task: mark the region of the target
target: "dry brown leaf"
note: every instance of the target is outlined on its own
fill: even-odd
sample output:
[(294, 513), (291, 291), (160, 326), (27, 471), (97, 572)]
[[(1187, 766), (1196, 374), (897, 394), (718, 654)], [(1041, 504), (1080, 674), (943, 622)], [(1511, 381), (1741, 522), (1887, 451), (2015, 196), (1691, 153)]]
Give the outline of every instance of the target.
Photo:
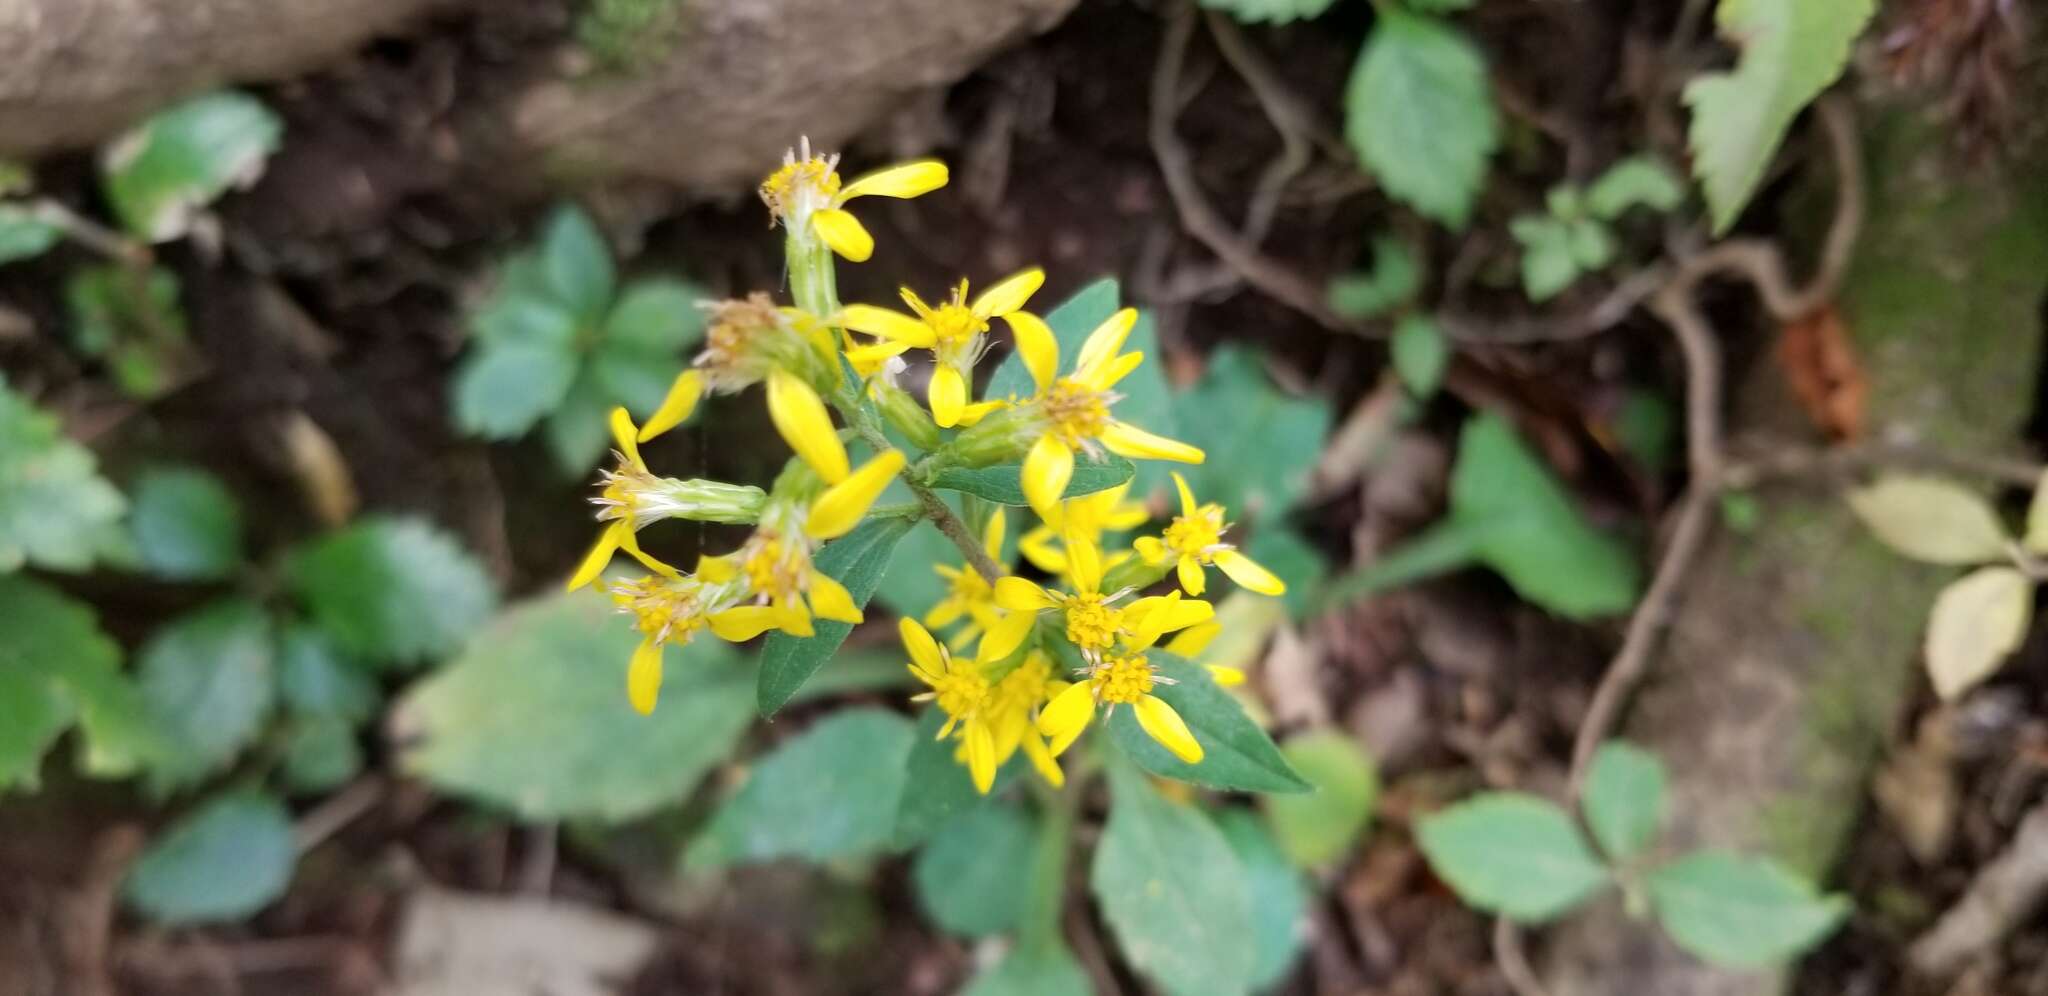
[(1865, 423), (1868, 386), (1847, 328), (1832, 304), (1782, 326), (1778, 352), (1780, 365), (1796, 398), (1817, 427), (1833, 441), (1849, 441), (1861, 437)]

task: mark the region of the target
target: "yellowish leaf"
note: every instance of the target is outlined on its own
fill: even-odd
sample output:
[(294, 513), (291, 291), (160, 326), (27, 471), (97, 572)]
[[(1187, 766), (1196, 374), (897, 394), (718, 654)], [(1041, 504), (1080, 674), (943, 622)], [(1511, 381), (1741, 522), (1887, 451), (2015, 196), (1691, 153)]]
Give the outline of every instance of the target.
[(1845, 500), (1881, 542), (1907, 557), (1931, 563), (1964, 565), (2004, 559), (2008, 538), (1993, 508), (1981, 496), (1940, 478), (1891, 475), (1848, 493)]
[(2023, 544), (2028, 552), (2036, 554), (2048, 554), (2048, 471), (2044, 471), (2037, 484), (2028, 512)]
[(2008, 567), (1986, 567), (1971, 573), (1946, 587), (1935, 600), (1929, 622), (1925, 651), (1932, 684), (1943, 699), (1951, 699), (1989, 676), (2024, 638), (2032, 607), (2032, 581), (2018, 570)]

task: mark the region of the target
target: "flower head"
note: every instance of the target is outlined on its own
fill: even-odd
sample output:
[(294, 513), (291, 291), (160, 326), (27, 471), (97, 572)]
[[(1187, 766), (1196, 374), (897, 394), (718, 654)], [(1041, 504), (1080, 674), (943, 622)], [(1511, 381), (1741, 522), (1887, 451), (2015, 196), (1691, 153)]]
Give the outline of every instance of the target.
[[(1066, 546), (1071, 593), (1048, 590), (1022, 577), (1003, 577), (996, 582), (994, 593), (998, 605), (1014, 612), (1035, 614), (1042, 611), (1056, 611), (1062, 618), (1065, 636), (1091, 661), (1110, 651), (1119, 641), (1134, 638), (1143, 622), (1157, 623), (1153, 637), (1202, 622), (1213, 616), (1213, 607), (1207, 602), (1181, 599), (1180, 592), (1137, 599), (1127, 605), (1119, 604), (1130, 591), (1102, 592), (1103, 563), (1100, 549), (1091, 541), (1069, 533)], [(984, 638), (983, 659), (990, 659), (989, 642), (995, 632)]]
[(1096, 657), (1076, 675), (1081, 679), (1056, 695), (1041, 711), (1036, 726), (1050, 741), (1055, 755), (1064, 751), (1095, 717), (1099, 706), (1105, 717), (1121, 704), (1130, 706), (1143, 731), (1188, 765), (1201, 762), (1205, 752), (1175, 708), (1153, 693), (1158, 686), (1174, 684), (1176, 680), (1159, 674), (1144, 653), (1158, 640), (1173, 617), (1170, 612), (1154, 611), (1139, 620), (1133, 634), (1113, 652)]
[(985, 793), (992, 787), (997, 767), (994, 735), (983, 708), (992, 686), (979, 662), (955, 658), (912, 618), (899, 619), (899, 632), (910, 657), (909, 672), (930, 690), (913, 696), (913, 701), (931, 701), (947, 716), (937, 735), (942, 740), (959, 728), (962, 741), (962, 757), (978, 790)]
[(928, 387), (928, 400), (937, 425), (945, 429), (960, 425), (969, 405), (969, 390), (973, 367), (985, 350), (990, 319), (1002, 318), (1014, 326), (1020, 321), (1037, 321), (1021, 310), (1043, 282), (1043, 270), (1034, 268), (1009, 276), (970, 301), (968, 281), (962, 279), (949, 298), (933, 307), (906, 286), (899, 294), (915, 316), (871, 305), (849, 305), (840, 315), (847, 328), (881, 337), (880, 344), (854, 349), (856, 367), (871, 355), (890, 355), (911, 347), (932, 350), (936, 364)]
[(646, 483), (655, 480), (639, 452), (638, 442), (650, 437), (634, 424), (629, 413), (622, 407), (613, 409), (609, 422), (616, 447), (614, 453), (619, 468), (603, 475), (603, 488), (595, 501), (601, 508), (596, 518), (607, 523), (598, 539), (567, 583), (568, 590), (574, 591), (591, 583), (609, 564), (614, 553), (622, 548), (651, 569), (666, 576), (676, 576), (675, 569), (645, 554), (638, 545), (637, 531), (656, 519), (641, 514), (642, 505), (653, 506), (653, 489)]
[(1230, 525), (1224, 521), (1224, 507), (1217, 503), (1199, 504), (1184, 478), (1174, 473), (1182, 513), (1171, 521), (1161, 537), (1142, 537), (1135, 542), (1138, 552), (1152, 564), (1175, 563), (1180, 584), (1188, 594), (1199, 596), (1204, 592), (1206, 583), (1204, 567), (1213, 564), (1240, 586), (1260, 594), (1277, 596), (1285, 593), (1285, 584), (1275, 575), (1220, 538)]
[[(962, 650), (983, 632), (997, 625), (1005, 614), (995, 601), (993, 587), (971, 564), (954, 565), (936, 564), (932, 568), (947, 584), (948, 592), (923, 618), (924, 625), (933, 629), (942, 629), (965, 619), (965, 624), (946, 641), (952, 650)], [(983, 548), (993, 560), (1001, 561), (1007, 516), (999, 510), (991, 515), (983, 531)]]
[(613, 582), (608, 591), (618, 611), (631, 616), (643, 638), (629, 660), (627, 677), (628, 697), (634, 709), (644, 715), (654, 710), (662, 680), (663, 647), (669, 643), (686, 644), (706, 623), (721, 603), (737, 596), (731, 584), (707, 583), (699, 576), (678, 575), (644, 576), (636, 580)]
[(765, 294), (756, 292), (745, 298), (708, 302), (702, 305), (709, 313), (704, 345), (692, 363), (711, 391), (728, 394), (767, 380), (778, 370), (787, 371), (820, 389), (832, 389), (840, 380), (836, 339), (823, 320), (802, 309), (777, 305)]
[[(1055, 544), (1062, 532), (1071, 532), (1099, 546), (1104, 533), (1127, 531), (1148, 521), (1149, 513), (1143, 504), (1125, 501), (1129, 488), (1128, 483), (1081, 497), (1068, 499), (1059, 504), (1056, 522), (1042, 522), (1019, 538), (1019, 550), (1032, 564), (1052, 574), (1064, 574), (1067, 570), (1067, 558), (1063, 547)], [(1129, 554), (1121, 551), (1106, 557), (1105, 568), (1113, 568)]]
[(844, 185), (836, 170), (838, 155), (814, 155), (806, 137), (797, 149), (786, 153), (783, 166), (764, 179), (759, 191), (774, 220), (789, 229), (795, 238), (820, 240), (849, 261), (862, 262), (871, 256), (874, 239), (843, 205), (861, 196), (912, 198), (945, 186), (949, 177), (946, 165), (933, 159), (902, 163), (873, 172)]

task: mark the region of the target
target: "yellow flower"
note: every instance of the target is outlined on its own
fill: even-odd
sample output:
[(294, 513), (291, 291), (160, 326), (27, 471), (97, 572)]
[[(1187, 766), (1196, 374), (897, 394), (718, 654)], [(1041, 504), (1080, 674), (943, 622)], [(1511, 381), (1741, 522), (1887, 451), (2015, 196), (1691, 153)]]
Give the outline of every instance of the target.
[(815, 569), (811, 542), (798, 531), (765, 522), (737, 551), (719, 559), (719, 571), (733, 574), (744, 581), (748, 604), (736, 605), (708, 616), (708, 621), (716, 636), (735, 643), (749, 640), (768, 630), (777, 629), (794, 637), (814, 636), (813, 617), (858, 624), (865, 616), (841, 582)]
[[(1116, 605), (1130, 590), (1102, 593), (1103, 566), (1100, 549), (1091, 542), (1071, 533), (1066, 542), (1068, 569), (1067, 576), (1075, 590), (1072, 594), (1047, 590), (1026, 579), (1012, 576), (999, 579), (993, 589), (997, 605), (1023, 615), (1052, 609), (1062, 613), (1066, 638), (1091, 659), (1109, 651), (1121, 638), (1130, 638), (1142, 623), (1155, 623), (1160, 627), (1153, 636), (1203, 622), (1213, 616), (1213, 607), (1206, 602), (1180, 599), (1180, 592), (1139, 599), (1127, 606)], [(993, 659), (988, 646), (991, 637), (984, 639), (983, 660)]]
[[(984, 631), (994, 627), (1003, 617), (1003, 611), (996, 605), (992, 585), (968, 563), (957, 566), (939, 564), (932, 568), (948, 585), (948, 594), (924, 615), (923, 624), (933, 629), (943, 629), (965, 618), (966, 623), (946, 641), (954, 651), (962, 650)], [(1001, 562), (1007, 515), (999, 509), (991, 515), (983, 533), (983, 547), (991, 559)]]
[[(655, 572), (672, 577), (678, 573), (674, 568), (644, 553), (637, 543), (637, 530), (648, 521), (636, 514), (639, 484), (653, 478), (638, 450), (637, 442), (645, 438), (624, 407), (612, 410), (610, 422), (620, 469), (606, 474), (604, 488), (598, 500), (601, 507), (598, 518), (609, 523), (601, 532), (598, 539), (567, 583), (567, 589), (573, 591), (590, 584), (609, 564), (614, 553), (622, 548)], [(625, 510), (614, 514), (613, 509)]]
[(1056, 759), (1056, 752), (1037, 728), (1036, 722), (1042, 707), (1052, 696), (1066, 687), (1066, 683), (1056, 680), (1050, 659), (1043, 652), (1033, 651), (985, 696), (983, 707), (994, 741), (994, 766), (999, 770), (1020, 748), (1045, 782), (1057, 788), (1064, 784), (1064, 775)]
[[(1164, 651), (1194, 662), (1222, 631), (1222, 623), (1213, 619), (1183, 630), (1165, 646)], [(1230, 687), (1244, 684), (1247, 678), (1243, 670), (1233, 666), (1204, 663), (1205, 667), (1219, 686)]]
[(823, 401), (809, 384), (785, 370), (778, 368), (768, 376), (768, 404), (773, 424), (797, 456), (828, 484), (837, 484), (848, 478), (850, 469), (847, 453)]
[[(1062, 530), (1075, 533), (1100, 546), (1104, 532), (1123, 532), (1143, 524), (1150, 516), (1144, 504), (1124, 501), (1129, 488), (1129, 483), (1081, 497), (1065, 500), (1059, 504), (1056, 523), (1042, 522), (1019, 539), (1019, 549), (1032, 564), (1052, 574), (1063, 574), (1067, 571), (1065, 550), (1054, 544)], [(1105, 568), (1113, 568), (1128, 555), (1121, 551), (1106, 558)]]
[(1286, 585), (1274, 574), (1219, 538), (1230, 526), (1224, 520), (1224, 509), (1219, 503), (1198, 504), (1184, 478), (1176, 472), (1174, 476), (1182, 511), (1164, 530), (1163, 538), (1143, 537), (1136, 541), (1136, 548), (1147, 561), (1156, 565), (1175, 562), (1179, 583), (1188, 594), (1198, 596), (1204, 592), (1206, 581), (1204, 567), (1213, 564), (1240, 586), (1256, 593), (1273, 596), (1284, 594)]
[(961, 731), (963, 756), (977, 789), (984, 794), (991, 788), (998, 765), (993, 732), (981, 709), (992, 687), (979, 663), (954, 659), (915, 619), (899, 619), (899, 632), (910, 657), (909, 672), (931, 690), (914, 696), (912, 701), (932, 701), (947, 717), (937, 735), (940, 740), (950, 736), (957, 726)]
[(608, 590), (618, 611), (632, 616), (643, 638), (629, 660), (627, 679), (629, 700), (635, 710), (644, 715), (654, 710), (662, 680), (663, 647), (670, 642), (685, 644), (706, 625), (709, 614), (717, 607), (718, 599), (731, 597), (730, 586), (706, 585), (698, 576), (679, 575), (673, 576), (645, 576), (636, 580), (614, 582)]
[(1172, 706), (1152, 693), (1159, 684), (1175, 684), (1174, 679), (1159, 675), (1143, 654), (1163, 632), (1171, 613), (1154, 612), (1141, 622), (1129, 640), (1114, 653), (1092, 660), (1082, 673), (1082, 679), (1054, 696), (1038, 715), (1037, 730), (1050, 740), (1056, 756), (1075, 740), (1102, 707), (1105, 717), (1121, 704), (1130, 705), (1143, 731), (1187, 764), (1198, 764), (1204, 756), (1204, 749)]
[(905, 162), (873, 172), (843, 185), (836, 169), (839, 156), (814, 156), (805, 137), (798, 150), (787, 152), (783, 166), (764, 180), (759, 191), (775, 220), (806, 240), (815, 236), (844, 258), (858, 263), (867, 260), (873, 251), (873, 239), (857, 219), (842, 207), (850, 200), (864, 196), (913, 198), (944, 186), (949, 177), (946, 165), (933, 159)]
[(1058, 521), (1058, 503), (1071, 479), (1077, 450), (1099, 460), (1103, 448), (1123, 456), (1200, 463), (1205, 458), (1201, 449), (1152, 434), (1112, 417), (1111, 406), (1121, 397), (1111, 389), (1143, 361), (1143, 353), (1117, 354), (1138, 316), (1134, 309), (1123, 308), (1089, 334), (1069, 376), (1055, 377), (1059, 359), (1057, 342), (1046, 324), (1022, 312), (1011, 324), (1018, 352), (1036, 384), (1037, 394), (1023, 405), (1035, 423), (1036, 438), (1025, 456), (1020, 485), (1032, 507), (1047, 521)]
[(777, 370), (788, 371), (806, 382), (828, 390), (837, 386), (842, 375), (837, 356), (837, 339), (822, 319), (802, 309), (776, 305), (768, 295), (756, 292), (745, 298), (706, 303), (709, 313), (704, 346), (693, 361), (707, 390), (730, 394), (766, 380)]
[(864, 359), (891, 349), (900, 353), (905, 346), (932, 350), (936, 364), (929, 383), (928, 400), (938, 427), (949, 428), (959, 425), (968, 406), (973, 367), (985, 350), (990, 319), (1003, 318), (1015, 328), (1020, 321), (1038, 321), (1021, 310), (1044, 281), (1043, 270), (1034, 268), (1009, 276), (969, 302), (967, 281), (962, 279), (949, 300), (933, 308), (906, 286), (899, 293), (916, 317), (879, 307), (857, 304), (845, 307), (840, 317), (846, 328), (882, 337), (885, 343), (853, 350)]

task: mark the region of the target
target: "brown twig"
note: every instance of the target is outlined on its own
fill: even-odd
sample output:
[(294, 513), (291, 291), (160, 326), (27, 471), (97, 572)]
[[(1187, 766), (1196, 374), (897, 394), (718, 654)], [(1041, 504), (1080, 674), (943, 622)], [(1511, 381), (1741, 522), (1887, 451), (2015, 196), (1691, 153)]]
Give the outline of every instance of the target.
[(1548, 992), (1538, 979), (1529, 962), (1523, 949), (1520, 928), (1512, 921), (1502, 916), (1496, 920), (1492, 938), (1493, 953), (1505, 980), (1518, 996), (1548, 996)]
[(2026, 920), (2048, 897), (2048, 802), (2038, 803), (2021, 822), (2009, 846), (1997, 858), (1980, 869), (1958, 901), (1908, 949), (1908, 960), (1916, 971), (1935, 977), (1949, 975), (2002, 941), (2017, 926)]
[(294, 838), (299, 853), (304, 854), (377, 806), (385, 797), (388, 787), (379, 775), (366, 775), (347, 785), (298, 820), (294, 827)]

